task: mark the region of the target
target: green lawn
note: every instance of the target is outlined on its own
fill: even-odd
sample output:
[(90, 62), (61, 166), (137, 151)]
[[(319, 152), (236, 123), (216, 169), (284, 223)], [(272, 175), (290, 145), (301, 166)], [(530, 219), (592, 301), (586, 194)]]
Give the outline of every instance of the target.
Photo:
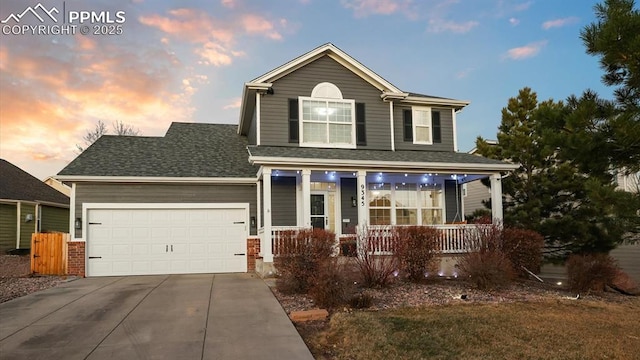
[(316, 358), (360, 359), (627, 359), (640, 359), (640, 297), (618, 303), (609, 303), (602, 301), (570, 300), (560, 299), (555, 301), (518, 303), (449, 305), (372, 312), (336, 313), (321, 332), (300, 329)]

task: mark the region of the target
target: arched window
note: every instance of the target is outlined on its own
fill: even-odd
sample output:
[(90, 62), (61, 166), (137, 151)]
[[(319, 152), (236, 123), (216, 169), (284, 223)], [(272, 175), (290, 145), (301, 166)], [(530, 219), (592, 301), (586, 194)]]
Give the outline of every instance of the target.
[(327, 82), (323, 82), (316, 85), (312, 91), (311, 96), (313, 98), (324, 98), (339, 99), (343, 99), (342, 93), (337, 86), (331, 83)]
[(299, 116), (301, 123), (300, 130), (300, 145), (312, 147), (332, 147), (355, 148), (356, 143), (355, 130), (355, 100), (345, 100), (339, 88), (334, 84), (327, 82), (323, 82), (316, 85), (312, 91), (311, 97), (299, 97)]

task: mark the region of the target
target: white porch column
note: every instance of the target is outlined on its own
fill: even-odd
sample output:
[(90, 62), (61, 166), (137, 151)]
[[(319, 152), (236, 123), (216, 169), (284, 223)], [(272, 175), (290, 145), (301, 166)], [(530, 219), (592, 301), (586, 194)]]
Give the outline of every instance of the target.
[(261, 217), (262, 203), (261, 194), (262, 184), (259, 180), (257, 183), (256, 189), (257, 193), (257, 204), (256, 211), (257, 209), (256, 220), (256, 229), (260, 229), (262, 221)]
[(357, 174), (357, 191), (358, 213), (358, 226), (361, 230), (363, 226), (368, 225), (368, 207), (366, 177), (366, 171), (360, 169)]
[(310, 181), (311, 169), (301, 169), (302, 187), (302, 215), (303, 219), (302, 224), (305, 227), (311, 227), (311, 207), (310, 198), (311, 192), (310, 185)]
[(272, 213), (271, 208), (272, 204), (271, 197), (271, 168), (263, 168), (263, 216), (264, 230), (263, 239), (261, 239), (261, 249), (264, 263), (273, 263), (272, 241), (271, 237), (272, 229)]
[(502, 194), (501, 175), (498, 173), (490, 175), (491, 195), (491, 199), (492, 217), (495, 223), (496, 219), (501, 222), (503, 219), (503, 211)]

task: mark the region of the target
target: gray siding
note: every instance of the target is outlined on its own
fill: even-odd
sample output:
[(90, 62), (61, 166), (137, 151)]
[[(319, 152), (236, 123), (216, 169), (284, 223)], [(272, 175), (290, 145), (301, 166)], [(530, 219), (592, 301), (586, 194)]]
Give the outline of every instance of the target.
[(621, 245), (615, 249), (610, 252), (610, 255), (618, 261), (618, 265), (632, 278), (638, 283), (640, 284), (640, 242), (632, 245)]
[(41, 205), (41, 221), (40, 232), (69, 232), (69, 209), (65, 208), (51, 207), (52, 206)]
[[(256, 216), (256, 205), (257, 201), (255, 185), (204, 185), (196, 184), (190, 185), (176, 184), (76, 184), (76, 217), (82, 216), (82, 203), (250, 203), (250, 216)], [(250, 227), (250, 234), (255, 235), (258, 230), (254, 227)], [(75, 237), (82, 237), (81, 230), (75, 230)]]
[[(640, 284), (640, 243), (635, 244), (627, 244), (618, 246), (618, 247), (610, 252), (610, 254), (617, 262), (619, 267), (633, 279)], [(567, 277), (566, 267), (563, 265), (546, 264), (542, 266), (540, 274), (543, 277), (554, 279), (566, 279)]]
[(272, 179), (272, 226), (297, 226), (296, 190), (296, 177), (274, 177)]
[(490, 188), (482, 184), (481, 180), (476, 180), (471, 182), (467, 183), (467, 195), (464, 199), (464, 203), (465, 215), (469, 215), (473, 213), (476, 209), (487, 209), (482, 202), (483, 200), (486, 201), (490, 199)]
[[(31, 245), (31, 240), (32, 234), (36, 232), (36, 220), (35, 205), (28, 204), (22, 203), (21, 205), (20, 226), (21, 230), (20, 237), (20, 244), (19, 248), (24, 249), (29, 249)], [(33, 220), (29, 222), (25, 221), (26, 214), (32, 214)]]
[(404, 141), (404, 131), (403, 110), (411, 110), (411, 106), (394, 104), (394, 130), (395, 146), (396, 150), (417, 150), (440, 151), (455, 151), (453, 140), (453, 122), (451, 108), (444, 108), (432, 107), (432, 110), (440, 112), (442, 142), (437, 144), (427, 145), (417, 144), (413, 144), (413, 142)]
[(278, 146), (298, 146), (298, 144), (290, 144), (288, 140), (288, 99), (300, 96), (310, 96), (313, 88), (320, 82), (331, 82), (340, 89), (345, 99), (352, 99), (358, 102), (365, 103), (365, 113), (367, 145), (358, 148), (386, 150), (390, 149), (389, 105), (381, 100), (380, 91), (329, 57), (325, 56), (273, 82), (274, 94), (261, 96), (261, 145)]
[(2, 254), (8, 250), (16, 248), (16, 222), (17, 210), (15, 204), (0, 204), (0, 254)]
[(448, 223), (453, 222), (457, 222), (462, 221), (462, 217), (460, 200), (461, 190), (456, 191), (456, 187), (458, 186), (455, 181), (445, 181), (444, 192), (445, 190), (446, 222)]
[(353, 178), (341, 178), (341, 209), (342, 219), (348, 219), (351, 221), (347, 223), (342, 222), (342, 233), (347, 233), (347, 228), (357, 226), (358, 216), (358, 208), (352, 206), (352, 198), (357, 198), (357, 179)]

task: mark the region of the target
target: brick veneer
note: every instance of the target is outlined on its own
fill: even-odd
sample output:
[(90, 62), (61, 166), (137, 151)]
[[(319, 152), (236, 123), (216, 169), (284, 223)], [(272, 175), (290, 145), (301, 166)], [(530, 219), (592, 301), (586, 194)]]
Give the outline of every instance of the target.
[(67, 244), (68, 253), (67, 256), (68, 265), (67, 270), (68, 275), (74, 275), (84, 277), (85, 275), (85, 241), (69, 241)]
[(247, 272), (251, 272), (255, 271), (256, 265), (256, 260), (259, 256), (260, 250), (260, 238), (247, 238)]

